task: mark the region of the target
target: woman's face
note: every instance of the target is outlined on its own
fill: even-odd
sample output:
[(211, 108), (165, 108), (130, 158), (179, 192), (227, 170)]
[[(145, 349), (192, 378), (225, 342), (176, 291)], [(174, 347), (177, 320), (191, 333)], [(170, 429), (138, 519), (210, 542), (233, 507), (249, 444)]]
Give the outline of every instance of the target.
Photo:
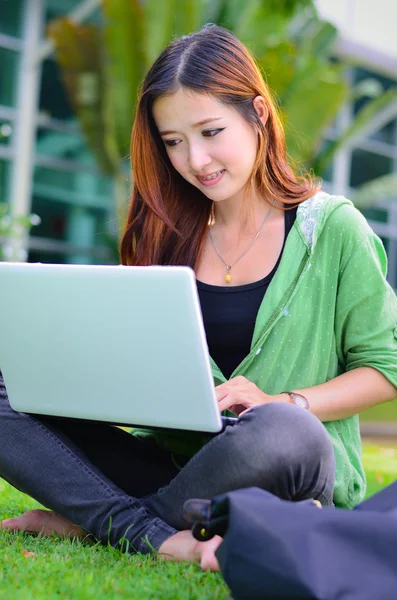
[(252, 172), (257, 153), (257, 131), (236, 110), (207, 95), (194, 92), (181, 87), (177, 92), (169, 96), (164, 96), (155, 101), (153, 108), (153, 117), (165, 145), (168, 156), (173, 166), (180, 175), (190, 183), (201, 190), (207, 197), (216, 202), (237, 197), (242, 194)]

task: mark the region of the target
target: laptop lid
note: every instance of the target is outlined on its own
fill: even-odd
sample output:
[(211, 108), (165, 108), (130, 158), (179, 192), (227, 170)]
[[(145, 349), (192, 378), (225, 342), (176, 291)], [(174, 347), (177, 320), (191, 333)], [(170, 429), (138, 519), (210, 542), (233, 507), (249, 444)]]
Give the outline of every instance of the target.
[(114, 423), (211, 432), (221, 431), (222, 425), (217, 405), (206, 340), (196, 286), (194, 272), (188, 267), (137, 267), (0, 263), (0, 363), (12, 408), (16, 411), (105, 421)]

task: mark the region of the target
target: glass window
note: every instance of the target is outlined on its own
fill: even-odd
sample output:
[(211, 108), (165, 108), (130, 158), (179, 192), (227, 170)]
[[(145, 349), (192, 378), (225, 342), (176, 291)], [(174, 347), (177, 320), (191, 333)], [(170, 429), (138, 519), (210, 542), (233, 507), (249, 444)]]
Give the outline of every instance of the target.
[(388, 211), (385, 209), (377, 207), (373, 207), (371, 208), (365, 208), (367, 209), (361, 211), (365, 216), (367, 219), (375, 221), (382, 223), (387, 223), (388, 221)]
[(94, 173), (74, 170), (62, 170), (48, 167), (36, 166), (34, 173), (34, 190), (35, 194), (51, 201), (64, 203), (97, 209), (103, 209), (107, 211), (112, 210), (112, 183), (111, 178)]
[(383, 142), (390, 144), (394, 144), (396, 139), (397, 123), (396, 121), (392, 121), (380, 129), (372, 133), (368, 138), (371, 139)]
[(35, 152), (40, 155), (50, 156), (54, 158), (67, 159), (84, 162), (92, 162), (92, 157), (87, 151), (82, 134), (78, 130), (74, 131), (54, 131), (40, 126), (37, 130)]
[(53, 202), (47, 198), (39, 196), (35, 194), (32, 203), (32, 212), (39, 215), (41, 221), (39, 225), (31, 229), (31, 237), (39, 237), (50, 238), (54, 240), (66, 240), (66, 235), (67, 217), (69, 209), (68, 206), (55, 201)]
[(50, 117), (62, 120), (69, 120), (74, 117), (72, 108), (69, 102), (63, 86), (61, 72), (56, 62), (52, 59), (45, 59), (42, 64), (42, 71), (40, 92), (39, 105), (39, 111), (44, 113)]
[[(112, 218), (111, 180), (104, 176), (82, 171), (69, 171), (36, 166), (34, 173), (32, 211), (41, 217), (41, 224), (32, 230), (32, 236), (46, 238), (46, 244), (49, 240), (66, 242), (72, 246), (71, 250), (61, 248), (60, 252), (64, 254), (66, 262), (91, 262), (95, 259), (100, 263), (116, 260), (110, 255), (109, 246), (109, 234)], [(76, 247), (90, 248), (90, 252), (79, 254)], [(38, 261), (36, 250), (28, 256), (31, 261), (34, 255)], [(51, 251), (51, 243), (47, 250), (40, 251), (45, 253)], [(75, 256), (70, 255), (74, 252)]]
[(58, 17), (64, 16), (69, 13), (73, 11), (80, 3), (81, 5), (81, 0), (45, 0), (46, 18), (47, 21)]
[(5, 146), (10, 146), (12, 141), (13, 127), (14, 127), (13, 123), (8, 120), (2, 120), (0, 117), (0, 145)]
[[(396, 81), (372, 72), (362, 68), (356, 68), (354, 71), (354, 81), (355, 85), (362, 85), (367, 81), (369, 84), (369, 88), (377, 88), (380, 95), (391, 88), (396, 86)], [(396, 122), (392, 121), (370, 135), (369, 138), (391, 144), (395, 144)], [(373, 99), (370, 96), (362, 95), (354, 102), (353, 111), (355, 115), (367, 104)]]
[[(70, 205), (58, 201), (54, 201), (45, 196), (41, 195), (36, 191), (33, 198), (32, 211), (40, 216), (42, 222), (31, 230), (32, 248), (29, 253), (28, 261), (35, 262), (78, 263), (89, 264), (93, 263), (102, 264), (118, 262), (117, 257), (113, 257), (106, 242), (103, 232), (107, 218), (106, 211)], [(41, 238), (39, 245), (35, 242), (35, 238)]]
[(24, 0), (0, 0), (0, 33), (15, 37), (21, 37), (23, 5), (24, 5)]
[[(73, 173), (65, 171), (46, 168), (47, 167), (36, 166), (34, 173), (34, 190), (44, 190), (43, 195), (46, 199), (62, 202), (62, 198), (67, 198), (65, 192), (69, 193), (75, 191), (75, 186)], [(72, 202), (72, 196), (70, 196), (69, 202)], [(41, 196), (41, 191), (37, 193)]]
[(63, 253), (52, 250), (43, 250), (35, 248), (31, 248), (28, 253), (28, 262), (34, 263), (41, 262), (39, 263), (58, 264), (62, 264), (67, 263), (66, 257)]
[(0, 203), (9, 203), (9, 185), (10, 169), (10, 165), (9, 161), (5, 160), (0, 160)]
[[(81, 0), (45, 0), (45, 18), (47, 23), (54, 19), (64, 16), (72, 12), (81, 4)], [(100, 8), (96, 8), (89, 16), (85, 21), (85, 23), (100, 23), (103, 21), (103, 17), (102, 12)]]
[(352, 153), (352, 160), (350, 186), (355, 187), (378, 177), (391, 173), (393, 170), (393, 161), (391, 158), (379, 155), (374, 153), (359, 149), (355, 149)]
[[(315, 175), (322, 178), (325, 181), (331, 182), (333, 180), (333, 176), (334, 168), (333, 160), (330, 161), (321, 172), (316, 172)], [(331, 140), (325, 139), (323, 142), (321, 149), (321, 153), (324, 149), (324, 151), (328, 149), (332, 142)]]
[(0, 72), (0, 104), (11, 107), (15, 107), (16, 97), (16, 87), (17, 73), (19, 61), (19, 53), (17, 52), (0, 47), (0, 63), (1, 67)]

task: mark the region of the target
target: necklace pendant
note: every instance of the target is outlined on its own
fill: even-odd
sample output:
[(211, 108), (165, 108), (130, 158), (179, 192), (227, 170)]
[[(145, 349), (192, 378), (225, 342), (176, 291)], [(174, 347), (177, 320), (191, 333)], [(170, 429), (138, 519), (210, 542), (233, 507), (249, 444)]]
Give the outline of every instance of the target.
[(228, 264), (226, 267), (227, 272), (225, 276), (225, 281), (226, 283), (230, 283), (231, 281), (231, 273), (230, 275), (231, 268)]

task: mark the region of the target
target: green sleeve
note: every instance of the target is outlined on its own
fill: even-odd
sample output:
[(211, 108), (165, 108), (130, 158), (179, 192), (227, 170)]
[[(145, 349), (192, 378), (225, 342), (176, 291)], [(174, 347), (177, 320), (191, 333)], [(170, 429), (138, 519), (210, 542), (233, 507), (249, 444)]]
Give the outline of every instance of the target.
[(355, 246), (340, 275), (335, 321), (336, 339), (340, 340), (339, 359), (347, 371), (364, 366), (376, 368), (397, 388), (397, 300), (394, 292), (386, 280), (387, 257), (381, 240), (371, 231)]

